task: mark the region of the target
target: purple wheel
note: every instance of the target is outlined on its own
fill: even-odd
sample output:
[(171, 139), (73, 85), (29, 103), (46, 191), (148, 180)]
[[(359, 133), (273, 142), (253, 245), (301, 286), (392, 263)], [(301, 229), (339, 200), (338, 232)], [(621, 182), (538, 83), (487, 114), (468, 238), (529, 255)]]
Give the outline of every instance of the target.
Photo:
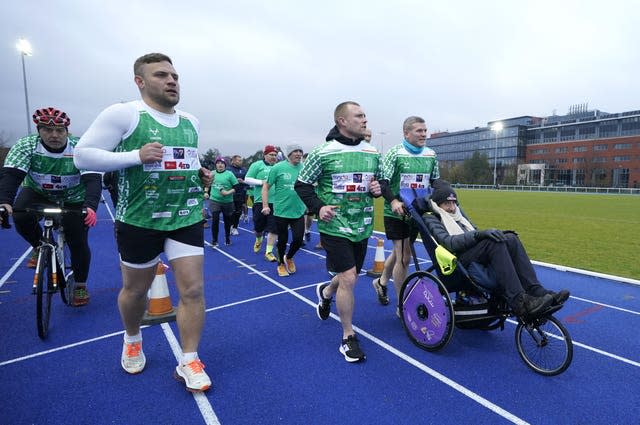
[(445, 346), (451, 338), (454, 327), (454, 310), (448, 292), (442, 283), (434, 276), (428, 272), (418, 271), (408, 276), (403, 283), (400, 296), (401, 301), (400, 311), (404, 328), (412, 342), (421, 348), (430, 351), (436, 351)]

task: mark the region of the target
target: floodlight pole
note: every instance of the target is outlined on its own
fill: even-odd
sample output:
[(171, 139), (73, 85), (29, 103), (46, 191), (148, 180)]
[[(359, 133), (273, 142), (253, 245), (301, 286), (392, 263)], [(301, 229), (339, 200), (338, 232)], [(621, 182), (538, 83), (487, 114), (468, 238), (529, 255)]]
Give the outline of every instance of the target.
[(495, 142), (494, 159), (493, 182), (493, 188), (497, 187), (497, 165), (498, 143), (498, 132), (502, 130), (504, 125), (500, 122), (497, 123), (493, 124), (494, 125), (490, 128), (495, 132)]
[(23, 76), (23, 83), (25, 100), (25, 104), (27, 124), (27, 135), (31, 133), (31, 128), (30, 109), (28, 95), (27, 80), (26, 75), (25, 56), (31, 56), (32, 52), (31, 46), (27, 39), (21, 38), (16, 45), (21, 55), (22, 70)]

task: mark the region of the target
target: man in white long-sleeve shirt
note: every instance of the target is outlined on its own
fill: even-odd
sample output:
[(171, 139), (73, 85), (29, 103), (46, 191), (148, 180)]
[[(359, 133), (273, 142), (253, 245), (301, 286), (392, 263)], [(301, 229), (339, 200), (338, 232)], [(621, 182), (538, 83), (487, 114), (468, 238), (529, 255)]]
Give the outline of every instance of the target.
[(142, 100), (112, 105), (99, 115), (78, 143), (75, 154), (75, 163), (83, 168), (99, 171), (118, 171), (118, 202), (116, 208), (116, 234), (121, 263), (123, 286), (118, 297), (118, 304), (125, 331), (121, 365), (130, 374), (142, 372), (146, 363), (139, 324), (145, 312), (147, 292), (153, 281), (160, 254), (164, 252), (173, 268), (180, 297), (177, 314), (177, 320), (183, 354), (175, 371), (175, 377), (185, 383), (188, 390), (197, 392), (209, 389), (211, 382), (197, 354), (204, 318), (203, 270), (204, 242), (202, 221), (203, 187), (211, 184), (211, 173), (200, 165), (197, 149), (198, 143), (199, 122), (193, 115), (174, 109), (179, 101), (180, 89), (176, 72), (169, 57), (159, 53), (151, 53), (138, 58), (134, 64), (135, 82), (140, 91)]

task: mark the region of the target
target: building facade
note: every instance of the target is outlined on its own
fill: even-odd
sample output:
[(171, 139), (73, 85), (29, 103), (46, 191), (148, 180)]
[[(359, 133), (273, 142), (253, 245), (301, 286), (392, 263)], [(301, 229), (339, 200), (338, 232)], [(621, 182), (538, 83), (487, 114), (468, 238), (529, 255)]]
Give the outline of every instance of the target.
[[(518, 180), (517, 168), (530, 163), (535, 172), (527, 175), (527, 181), (517, 181), (521, 184), (550, 184), (571, 186), (640, 188), (640, 110), (620, 113), (608, 113), (597, 110), (588, 110), (585, 105), (578, 105), (569, 109), (568, 115), (543, 117), (525, 116), (490, 122), (486, 126), (464, 131), (433, 133), (426, 144), (435, 150), (443, 167), (448, 167), (461, 163), (472, 156), (476, 151), (485, 155), (496, 171), (497, 183)], [(491, 130), (497, 122), (502, 123), (502, 129)], [(540, 175), (544, 176), (541, 183)]]

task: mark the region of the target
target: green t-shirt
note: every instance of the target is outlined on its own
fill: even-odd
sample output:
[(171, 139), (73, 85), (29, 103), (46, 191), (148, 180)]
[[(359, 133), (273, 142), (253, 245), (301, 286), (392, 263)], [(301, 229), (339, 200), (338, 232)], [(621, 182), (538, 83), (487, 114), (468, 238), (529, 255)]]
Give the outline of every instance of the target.
[(178, 125), (172, 129), (157, 122), (147, 111), (139, 111), (139, 121), (133, 132), (119, 143), (114, 151), (121, 152), (135, 150), (150, 142), (162, 142), (164, 152), (162, 160), (151, 164), (143, 164), (119, 170), (118, 188), (119, 196), (115, 219), (134, 226), (157, 230), (169, 231), (192, 225), (202, 220), (203, 189), (199, 175), (200, 164), (197, 150), (198, 142), (198, 135), (195, 127), (187, 116), (180, 116)]
[(293, 165), (288, 161), (283, 161), (272, 166), (267, 179), (267, 183), (274, 189), (274, 194), (272, 198), (270, 189), (268, 201), (273, 204), (273, 212), (274, 216), (286, 218), (299, 218), (303, 216), (307, 208), (294, 189), (295, 183), (302, 168), (302, 164)]
[(210, 192), (210, 199), (216, 202), (221, 203), (229, 203), (233, 202), (233, 193), (226, 195), (222, 195), (221, 190), (227, 191), (233, 188), (238, 182), (236, 176), (230, 171), (226, 170), (221, 173), (216, 171), (213, 172), (213, 176), (214, 180), (211, 187)]
[[(401, 188), (428, 188), (430, 185), (430, 179), (435, 179), (439, 178), (439, 171), (437, 158), (435, 152), (426, 146), (420, 154), (414, 154), (406, 150), (402, 143), (392, 147), (383, 158), (381, 172), (381, 179), (388, 180), (391, 191), (396, 197), (399, 193)], [(401, 217), (391, 211), (390, 203), (385, 200), (384, 211), (384, 216), (401, 219)]]
[[(264, 160), (253, 162), (250, 166), (245, 177), (245, 178), (249, 177), (254, 178), (258, 180), (266, 181), (267, 178), (272, 165), (267, 164)], [(255, 186), (253, 189), (254, 204), (261, 204), (262, 198), (261, 186)], [(274, 191), (273, 187), (268, 191), (269, 199), (273, 199)]]
[(318, 221), (319, 232), (334, 236), (346, 238), (353, 242), (357, 242), (369, 237), (373, 230), (373, 218), (374, 214), (373, 199), (369, 191), (370, 182), (378, 178), (380, 157), (375, 147), (364, 141), (355, 146), (346, 145), (333, 140), (324, 143), (311, 151), (304, 163), (298, 178), (301, 182), (309, 184), (317, 183), (317, 195), (324, 205), (333, 205), (338, 206), (335, 217), (330, 222)]
[(17, 168), (27, 173), (22, 185), (29, 188), (53, 201), (60, 200), (66, 203), (75, 204), (84, 202), (85, 196), (85, 187), (80, 181), (81, 174), (87, 171), (75, 168), (73, 160), (73, 151), (79, 139), (69, 135), (64, 151), (59, 153), (53, 153), (47, 150), (41, 142), (39, 135), (35, 134), (21, 138), (10, 150), (5, 160), (4, 167)]

